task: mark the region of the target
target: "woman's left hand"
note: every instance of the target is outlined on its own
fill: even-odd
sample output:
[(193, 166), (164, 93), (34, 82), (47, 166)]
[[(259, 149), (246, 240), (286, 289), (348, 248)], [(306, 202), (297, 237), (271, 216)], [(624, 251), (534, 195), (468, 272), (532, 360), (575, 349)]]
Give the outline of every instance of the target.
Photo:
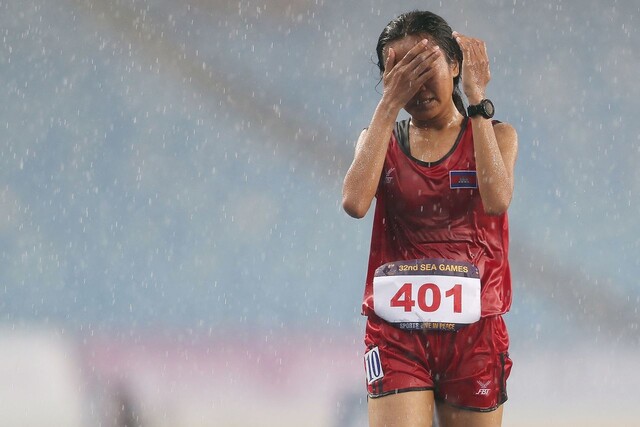
[(453, 35), (463, 53), (463, 58), (461, 74), (463, 91), (467, 97), (470, 104), (478, 104), (485, 96), (485, 90), (491, 78), (490, 74), (489, 61), (486, 49), (486, 45), (484, 41), (466, 36), (454, 31)]

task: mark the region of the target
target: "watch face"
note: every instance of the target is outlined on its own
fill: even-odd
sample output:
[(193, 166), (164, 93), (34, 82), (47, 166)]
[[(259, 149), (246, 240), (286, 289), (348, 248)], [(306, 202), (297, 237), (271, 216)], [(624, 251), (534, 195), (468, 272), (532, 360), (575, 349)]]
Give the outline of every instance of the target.
[(486, 114), (489, 118), (493, 117), (495, 110), (493, 103), (489, 100), (487, 99), (483, 102), (483, 106), (485, 110)]
[(480, 114), (483, 118), (489, 119), (493, 117), (495, 110), (493, 103), (488, 99), (483, 99), (480, 103), (476, 105), (472, 105), (468, 106), (467, 112), (469, 117), (473, 117)]

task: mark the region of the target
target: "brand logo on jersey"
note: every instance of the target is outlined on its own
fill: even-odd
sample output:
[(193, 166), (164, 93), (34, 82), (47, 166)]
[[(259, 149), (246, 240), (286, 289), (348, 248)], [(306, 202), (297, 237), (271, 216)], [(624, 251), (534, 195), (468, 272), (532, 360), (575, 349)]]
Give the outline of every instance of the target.
[(478, 188), (477, 177), (476, 171), (470, 170), (458, 170), (449, 172), (450, 180), (450, 188), (454, 189), (461, 188), (469, 188), (473, 189)]
[(492, 389), (488, 388), (488, 387), (491, 382), (491, 380), (484, 382), (480, 381), (476, 381), (479, 386), (479, 390), (475, 393), (477, 394), (475, 395), (488, 396), (491, 390)]
[(382, 378), (384, 375), (382, 368), (380, 356), (378, 347), (374, 347), (366, 353), (364, 357), (365, 361), (365, 368), (368, 385), (375, 381)]
[(383, 179), (384, 184), (389, 184), (393, 181), (393, 177), (392, 175), (395, 171), (397, 169), (393, 168), (390, 168), (385, 174), (384, 181)]

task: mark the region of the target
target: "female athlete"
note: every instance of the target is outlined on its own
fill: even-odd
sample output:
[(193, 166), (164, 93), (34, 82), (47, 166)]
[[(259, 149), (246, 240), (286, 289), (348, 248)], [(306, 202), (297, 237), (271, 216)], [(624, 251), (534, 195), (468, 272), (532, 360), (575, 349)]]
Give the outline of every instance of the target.
[[(435, 418), (441, 427), (470, 426), (501, 426), (507, 381), (512, 364), (508, 354), (509, 339), (502, 316), (511, 306), (511, 283), (508, 256), (508, 227), (507, 214), (514, 188), (514, 169), (517, 153), (517, 133), (511, 125), (493, 120), (494, 104), (485, 96), (490, 77), (489, 60), (483, 41), (454, 32), (442, 18), (430, 12), (414, 11), (399, 16), (387, 25), (378, 39), (377, 54), (384, 90), (370, 123), (358, 139), (354, 159), (344, 179), (343, 207), (350, 216), (363, 218), (376, 198), (369, 263), (362, 313), (367, 316), (365, 366), (369, 399), (369, 426), (431, 426)], [(397, 121), (403, 107), (410, 119)], [(465, 109), (462, 92), (468, 101)]]

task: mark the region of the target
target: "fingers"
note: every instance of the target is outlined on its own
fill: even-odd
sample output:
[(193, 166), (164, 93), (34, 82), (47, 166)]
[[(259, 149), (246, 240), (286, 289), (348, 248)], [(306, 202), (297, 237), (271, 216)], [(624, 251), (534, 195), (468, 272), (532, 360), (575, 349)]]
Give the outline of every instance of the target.
[(401, 74), (412, 80), (420, 78), (429, 68), (433, 67), (434, 63), (441, 54), (439, 46), (435, 45), (429, 45), (430, 42), (424, 39), (411, 48), (400, 60), (396, 56), (397, 54), (394, 49), (390, 47), (388, 51), (385, 63), (385, 77), (389, 76), (393, 70), (393, 74)]
[(471, 55), (469, 43), (468, 42), (469, 38), (461, 34), (456, 31), (455, 30), (452, 34), (459, 46), (463, 54), (463, 61), (467, 61), (471, 59)]
[(485, 42), (482, 40), (466, 36), (454, 30), (452, 34), (463, 53), (463, 61), (475, 62), (478, 61), (484, 61), (488, 62), (488, 56)]
[(410, 48), (404, 56), (400, 58), (396, 50), (389, 47), (385, 61), (385, 69), (383, 77), (383, 82), (386, 89), (387, 93), (393, 93), (402, 98), (407, 98), (406, 101), (416, 93), (430, 78), (434, 76), (437, 70), (437, 60), (442, 54), (438, 46), (425, 39), (420, 41)]
[(430, 42), (426, 39), (423, 39), (409, 50), (405, 56), (397, 64), (408, 65), (417, 58), (421, 53), (425, 52)]
[[(430, 58), (436, 49), (440, 49), (437, 45), (433, 44), (426, 39), (423, 39), (411, 48), (402, 58), (398, 59), (396, 56), (396, 52), (390, 47), (387, 52), (387, 57), (385, 61), (385, 71), (386, 73), (390, 72), (393, 67), (406, 67), (410, 70), (414, 69), (421, 63)], [(394, 61), (390, 61), (392, 57)]]
[(411, 72), (415, 76), (419, 76), (426, 70), (431, 67), (440, 54), (441, 54), (439, 46), (434, 44), (430, 45), (428, 41), (425, 39), (413, 47), (397, 64), (406, 67), (407, 71)]
[(395, 52), (393, 48), (389, 48), (386, 61), (385, 62), (385, 73), (387, 73), (392, 69), (395, 64)]
[(475, 38), (469, 37), (455, 31), (451, 33), (458, 44), (462, 52), (463, 56), (461, 74), (463, 90), (469, 99), (476, 99), (484, 97), (484, 91), (491, 78), (489, 62), (486, 45), (484, 41)]
[(416, 82), (421, 84), (425, 82), (434, 74), (435, 70), (435, 63), (442, 54), (439, 46), (435, 46), (430, 50), (416, 57), (415, 65), (412, 71), (416, 78)]

